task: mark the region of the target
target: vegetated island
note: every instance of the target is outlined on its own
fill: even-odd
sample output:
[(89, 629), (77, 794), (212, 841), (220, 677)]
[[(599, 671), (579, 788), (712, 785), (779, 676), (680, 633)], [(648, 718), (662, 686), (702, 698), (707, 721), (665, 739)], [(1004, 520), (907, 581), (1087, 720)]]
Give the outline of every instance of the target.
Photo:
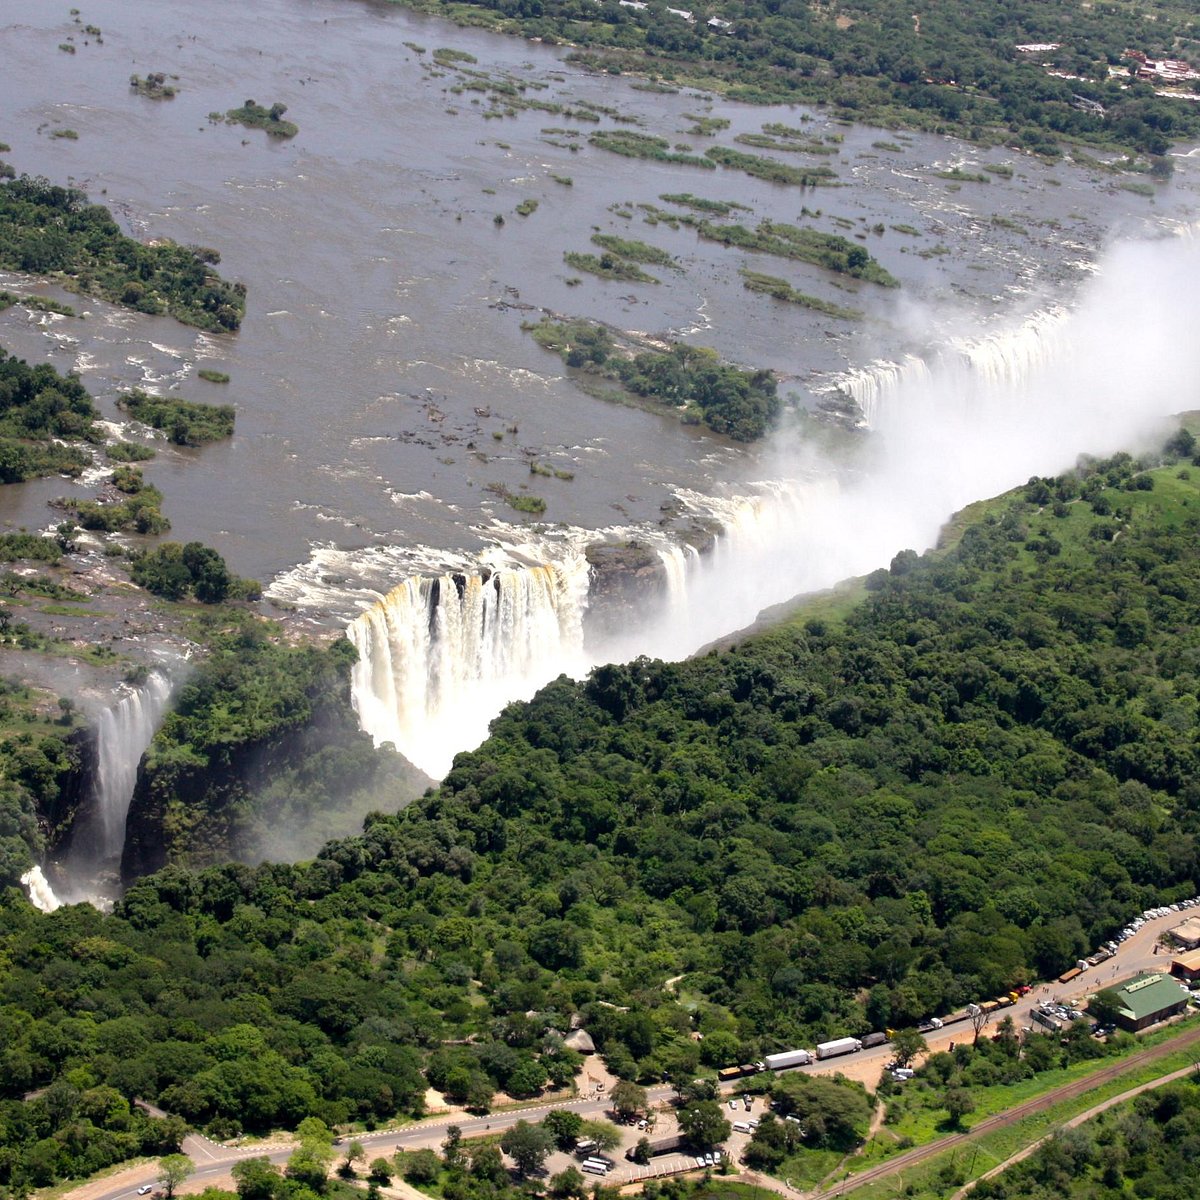
[(153, 99), (171, 99), (175, 97), (177, 90), (173, 83), (169, 83), (167, 75), (162, 72), (152, 72), (143, 77), (133, 73), (130, 78), (130, 86), (140, 95)]
[(266, 131), (270, 136), (285, 139), (293, 138), (299, 131), (299, 127), (292, 122), (283, 120), (283, 115), (287, 110), (287, 105), (277, 102), (267, 108), (258, 104), (252, 99), (247, 99), (240, 108), (228, 110), (224, 115), (224, 120), (228, 123), (236, 123), (252, 128), (260, 128)]
[(0, 348), (0, 485), (56, 474), (78, 476), (92, 460), (91, 452), (80, 443), (98, 443), (101, 439), (93, 424), (99, 415), (89, 394), (75, 375), (62, 376), (50, 365), (31, 366)]
[(126, 411), (135, 419), (167, 433), (173, 443), (183, 446), (197, 446), (232, 436), (235, 420), (235, 408), (230, 405), (215, 405), (149, 394), (137, 388), (119, 398), (117, 406)]
[(780, 257), (799, 260), (842, 274), (890, 288), (900, 287), (900, 282), (875, 260), (866, 248), (845, 237), (763, 219), (753, 231), (739, 224), (720, 225), (704, 220), (688, 221), (704, 239)]
[(678, 343), (636, 353), (630, 334), (617, 338), (607, 327), (584, 320), (563, 320), (547, 317), (526, 328), (540, 345), (559, 354), (566, 365), (580, 372), (579, 378), (618, 384), (624, 393), (650, 401), (654, 407), (667, 406), (677, 410), (684, 424), (704, 424), (714, 431), (745, 443), (759, 439), (771, 428), (779, 413), (776, 379), (770, 370), (745, 370), (721, 361), (715, 350)]
[(848, 308), (799, 291), (782, 278), (756, 272), (743, 268), (740, 272), (743, 279), (743, 285), (747, 290), (766, 294), (776, 299), (803, 307), (845, 320), (857, 320), (862, 318), (863, 314), (860, 310)]
[(0, 268), (48, 276), (70, 290), (95, 296), (152, 315), (167, 314), (185, 324), (216, 332), (237, 330), (245, 311), (245, 289), (242, 284), (226, 282), (210, 268), (221, 260), (217, 251), (200, 247), (184, 247), (160, 240), (148, 245), (123, 235), (106, 207), (89, 203), (84, 191), (57, 186), (44, 179), (23, 176), (0, 183)]

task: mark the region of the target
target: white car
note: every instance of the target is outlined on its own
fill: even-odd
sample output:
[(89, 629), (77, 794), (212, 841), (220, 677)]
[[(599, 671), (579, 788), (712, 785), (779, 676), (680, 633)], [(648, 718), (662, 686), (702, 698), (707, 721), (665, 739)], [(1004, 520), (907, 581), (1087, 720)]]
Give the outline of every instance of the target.
[(137, 1196), (144, 1196), (148, 1194), (153, 1190), (153, 1185), (147, 1184), (137, 1188)]
[(728, 1106), (730, 1110), (737, 1110), (737, 1099), (730, 1099), (728, 1102)]

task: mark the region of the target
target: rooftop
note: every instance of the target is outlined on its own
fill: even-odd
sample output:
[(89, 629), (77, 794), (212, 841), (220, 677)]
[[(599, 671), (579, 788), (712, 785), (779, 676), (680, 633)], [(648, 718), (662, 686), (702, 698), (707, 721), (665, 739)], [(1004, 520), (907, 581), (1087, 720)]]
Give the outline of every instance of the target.
[(1149, 973), (1137, 977), (1114, 989), (1125, 1007), (1125, 1016), (1135, 1022), (1187, 1000), (1189, 993), (1175, 979), (1160, 973)]
[(1191, 917), (1168, 931), (1170, 935), (1186, 941), (1193, 941), (1200, 940), (1200, 917)]

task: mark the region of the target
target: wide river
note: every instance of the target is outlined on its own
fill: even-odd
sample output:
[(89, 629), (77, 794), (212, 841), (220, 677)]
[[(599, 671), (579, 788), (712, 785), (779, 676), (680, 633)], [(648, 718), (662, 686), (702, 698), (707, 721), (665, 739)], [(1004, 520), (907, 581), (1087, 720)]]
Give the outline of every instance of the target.
[[(16, 171), (72, 182), (112, 209), (129, 233), (218, 248), (223, 275), (248, 285), (247, 316), (238, 335), (215, 336), (58, 292), (86, 317), (52, 317), (15, 307), (0, 315), (0, 346), (80, 374), (113, 421), (115, 395), (132, 384), (237, 406), (235, 438), (195, 453), (163, 449), (145, 472), (164, 491), (175, 538), (213, 543), (237, 571), (273, 585), (273, 595), (346, 617), (362, 602), (337, 599), (357, 576), (383, 591), (413, 571), (463, 565), (498, 542), (543, 558), (546, 539), (629, 538), (648, 530), (681, 537), (711, 496), (714, 509), (806, 460), (798, 433), (747, 449), (672, 419), (585, 395), (521, 327), (544, 309), (713, 347), (742, 365), (775, 368), (798, 409), (854, 369), (959, 342), (999, 337), (1036, 311), (1075, 303), (1110, 241), (1176, 231), (1196, 219), (1197, 160), (1177, 154), (1174, 180), (1143, 195), (1144, 178), (919, 135), (840, 124), (821, 109), (755, 107), (579, 71), (564, 50), (473, 31), (365, 0), (81, 0), (77, 18), (68, 5), (1, 0), (0, 138)], [(811, 267), (702, 241), (693, 229), (652, 220), (668, 192), (736, 202), (744, 225), (768, 218), (857, 238), (904, 286), (888, 291)], [(776, 123), (804, 131), (810, 153), (739, 149), (833, 169), (838, 186), (802, 189), (717, 170), (624, 158), (588, 143), (597, 130), (635, 130), (699, 152)], [(655, 285), (605, 281), (566, 266), (564, 252), (589, 251), (596, 231), (647, 241), (677, 257)], [(54, 521), (47, 498), (95, 484), (47, 480), (0, 493), (0, 518), (39, 529)], [(866, 314), (850, 322), (744, 290), (742, 268), (784, 277), (801, 291)], [(210, 118), (248, 99), (284, 103), (300, 134), (288, 141)], [(151, 100), (130, 89), (130, 75), (164, 71), (178, 90), (174, 100)], [(517, 515), (502, 491), (545, 498), (544, 526)], [(967, 465), (967, 488), (1020, 482)], [(1081, 425), (1079, 442), (1056, 447), (1062, 466), (1089, 444)], [(47, 291), (35, 281), (0, 274), (0, 287)], [(206, 365), (232, 377), (223, 388), (197, 378)], [(962, 500), (963, 486), (937, 493), (931, 508)], [(985, 181), (945, 179), (955, 167)], [(808, 581), (825, 582), (840, 561)]]

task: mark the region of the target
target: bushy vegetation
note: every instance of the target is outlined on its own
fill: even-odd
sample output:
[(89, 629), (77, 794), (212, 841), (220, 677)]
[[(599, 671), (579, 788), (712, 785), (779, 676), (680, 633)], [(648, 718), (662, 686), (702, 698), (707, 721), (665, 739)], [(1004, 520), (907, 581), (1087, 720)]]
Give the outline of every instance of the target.
[(118, 399), (117, 404), (135, 419), (167, 433), (173, 443), (178, 445), (195, 446), (232, 436), (235, 419), (235, 411), (232, 405), (214, 405), (187, 401), (174, 397), (156, 396), (136, 389)]
[(54, 501), (55, 506), (68, 512), (81, 527), (87, 530), (103, 532), (132, 532), (140, 534), (160, 534), (169, 530), (171, 521), (161, 512), (162, 494), (157, 487), (144, 481), (140, 469), (121, 464), (114, 472), (113, 489), (122, 499), (112, 496), (96, 500), (61, 498)]
[(741, 273), (744, 287), (748, 290), (768, 294), (773, 298), (821, 312), (827, 315), (849, 320), (862, 318), (861, 311), (847, 308), (801, 292), (781, 278), (743, 269)]
[(828, 167), (794, 167), (769, 158), (744, 153), (728, 147), (716, 146), (705, 151), (706, 157), (723, 166), (740, 170), (751, 176), (769, 181), (807, 187), (827, 185), (836, 178), (836, 173)]
[(841, 274), (870, 281), (885, 287), (900, 287), (899, 281), (882, 267), (864, 247), (838, 235), (822, 233), (816, 230), (763, 219), (753, 232), (740, 224), (718, 225), (702, 220), (694, 225), (701, 237), (727, 245), (807, 262)]
[(635, 263), (618, 255), (606, 251), (603, 255), (575, 252), (564, 252), (564, 262), (572, 268), (596, 275), (601, 278), (618, 281), (656, 284), (660, 282), (656, 277), (642, 270)]
[(566, 365), (615, 382), (634, 395), (681, 410), (685, 421), (702, 422), (715, 431), (743, 442), (763, 437), (778, 415), (779, 406), (774, 375), (768, 370), (747, 371), (722, 361), (714, 350), (677, 343), (665, 352), (623, 353), (607, 328), (584, 321), (556, 322), (547, 318), (530, 329), (538, 343), (559, 353)]
[(604, 130), (592, 134), (589, 139), (590, 144), (599, 148), (628, 157), (713, 169), (714, 164), (706, 158), (689, 153), (671, 150), (667, 139), (626, 130)]
[(741, 210), (750, 211), (747, 205), (732, 201), (719, 201), (696, 196), (690, 193), (680, 193), (676, 194), (662, 194), (659, 198), (666, 202), (722, 216), (727, 216), (734, 210)]
[(258, 104), (252, 99), (247, 99), (240, 108), (228, 110), (225, 115), (225, 120), (229, 123), (237, 123), (252, 128), (260, 128), (266, 131), (270, 136), (285, 139), (293, 137), (299, 132), (298, 125), (283, 119), (283, 115), (287, 110), (287, 105), (277, 102), (267, 108)]
[(237, 330), (245, 310), (244, 286), (225, 282), (209, 267), (220, 260), (216, 251), (161, 242), (149, 246), (122, 234), (107, 208), (89, 203), (81, 190), (54, 186), (47, 179), (24, 176), (0, 185), (0, 268), (55, 276), (64, 286), (150, 314), (167, 314), (186, 324), (213, 331)]
[(60, 439), (96, 441), (93, 423), (98, 414), (89, 395), (74, 375), (62, 376), (50, 365), (31, 366), (0, 349), (0, 483), (11, 483), (57, 473), (76, 475), (90, 462), (90, 456), (81, 446), (56, 444)]
[(262, 590), (256, 581), (240, 579), (231, 573), (218, 552), (198, 542), (183, 544), (169, 542), (133, 558), (130, 571), (133, 581), (155, 594), (171, 600), (178, 600), (190, 597), (207, 604), (216, 604), (228, 599), (257, 599)]
[(614, 235), (602, 234), (595, 234), (591, 238), (592, 242), (608, 253), (635, 262), (641, 262), (664, 266), (675, 266), (675, 258), (666, 251), (636, 239), (625, 239)]
[[(177, 90), (174, 83), (168, 83), (166, 74), (162, 72), (152, 72), (143, 77), (133, 73), (130, 78), (130, 86), (140, 95), (153, 99), (173, 99)], [(178, 79), (173, 75), (171, 79)]]
[[(185, 1122), (177, 1117), (151, 1118), (111, 1086), (59, 1080), (34, 1101), (24, 1104), (12, 1099), (0, 1100), (0, 1126), (5, 1132), (5, 1161), (0, 1176), (8, 1186), (22, 1189), (46, 1187), (62, 1179), (83, 1178), (135, 1156), (164, 1154), (178, 1150), (187, 1131)], [(11, 1017), (5, 1020), (7, 1033), (15, 1035)]]

